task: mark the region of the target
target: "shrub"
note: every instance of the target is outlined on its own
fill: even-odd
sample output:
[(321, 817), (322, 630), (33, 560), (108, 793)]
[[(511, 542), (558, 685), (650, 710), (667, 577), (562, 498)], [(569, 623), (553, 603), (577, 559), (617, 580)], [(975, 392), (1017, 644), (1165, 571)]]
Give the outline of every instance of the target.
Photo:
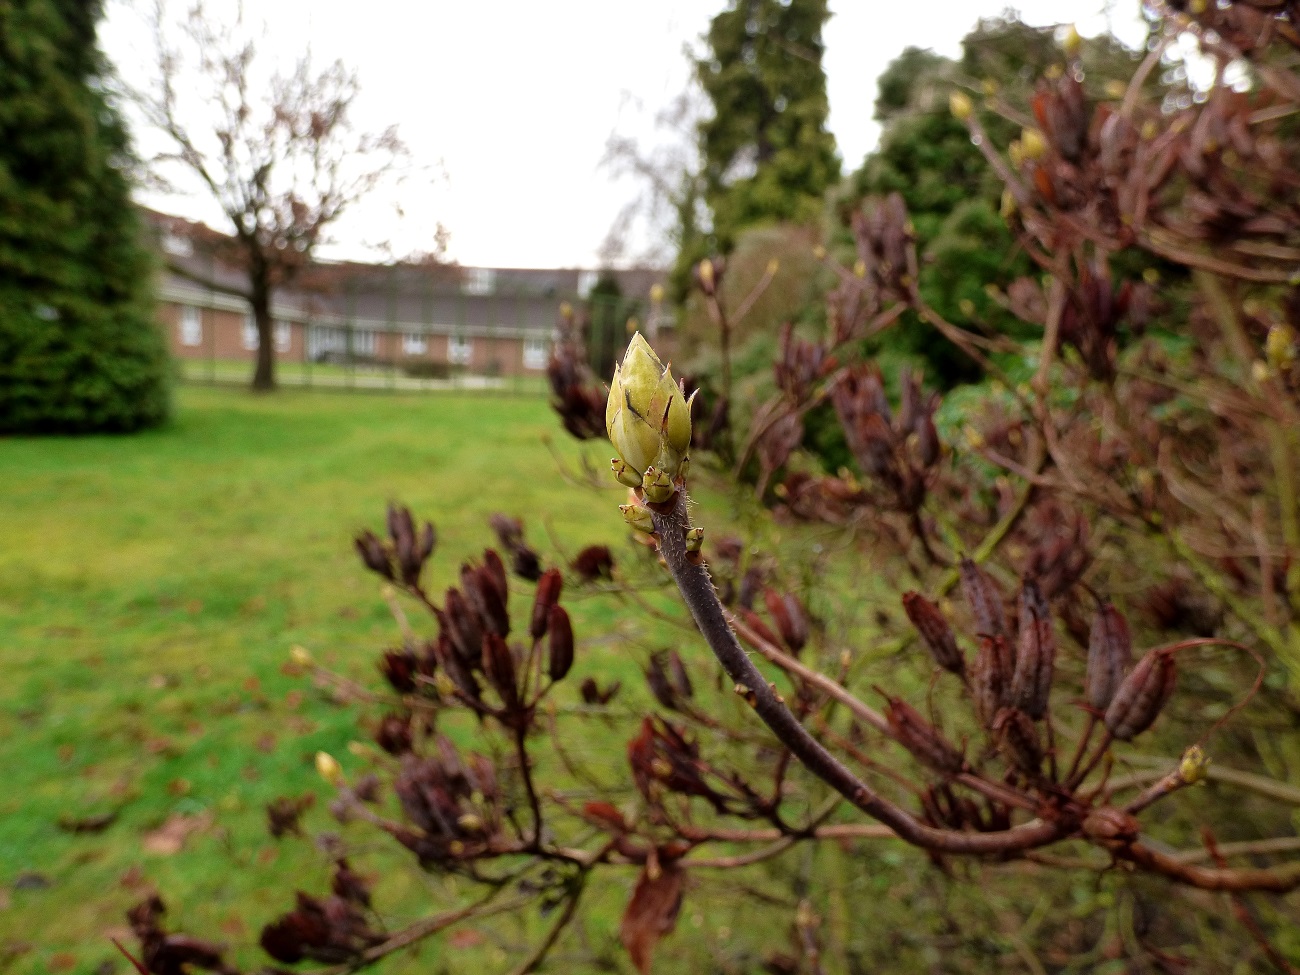
[(164, 339), (154, 322), (148, 254), (128, 191), (129, 146), (120, 121), (102, 91), (103, 66), (95, 46), (95, 6), (27, 0), (0, 11), (0, 59), (7, 65), (0, 77), (0, 336), (0, 432), (128, 431), (160, 422), (168, 413), (169, 366)]

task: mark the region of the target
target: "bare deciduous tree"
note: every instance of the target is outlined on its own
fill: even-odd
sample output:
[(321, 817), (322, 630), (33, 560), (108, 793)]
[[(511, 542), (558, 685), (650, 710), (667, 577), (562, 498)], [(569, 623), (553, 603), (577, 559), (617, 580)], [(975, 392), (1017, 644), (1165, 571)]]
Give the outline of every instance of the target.
[(288, 69), (259, 70), (257, 42), (238, 23), (227, 26), (197, 2), (174, 31), (169, 27), (165, 5), (157, 3), (151, 19), (157, 71), (151, 85), (134, 94), (148, 122), (168, 139), (170, 146), (151, 160), (159, 178), (178, 167), (196, 177), (221, 207), (234, 229), (233, 260), (247, 272), (247, 294), (258, 336), (258, 354), (251, 387), (263, 391), (275, 388), (272, 300), (274, 289), (289, 282), (309, 261), (332, 223), (394, 171), (407, 152), (394, 126), (377, 133), (356, 131), (350, 112), (359, 89), (356, 75), (340, 60), (317, 72), (308, 50)]

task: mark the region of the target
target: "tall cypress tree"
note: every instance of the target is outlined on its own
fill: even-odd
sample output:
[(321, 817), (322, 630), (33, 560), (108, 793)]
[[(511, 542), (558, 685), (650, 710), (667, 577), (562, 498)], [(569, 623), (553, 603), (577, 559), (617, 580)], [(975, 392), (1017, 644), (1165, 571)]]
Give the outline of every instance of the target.
[(762, 221), (811, 220), (820, 214), (824, 192), (839, 180), (840, 170), (834, 137), (827, 129), (828, 103), (824, 70), (822, 29), (829, 16), (826, 0), (735, 0), (712, 20), (707, 37), (709, 54), (696, 63), (697, 76), (713, 107), (712, 117), (700, 124), (700, 136), (705, 179), (705, 200), (712, 214), (714, 245), (723, 252), (732, 249), (738, 230)]
[(169, 363), (164, 339), (154, 320), (150, 259), (130, 197), (128, 140), (123, 124), (103, 91), (104, 62), (96, 44), (96, 27), (103, 10), (99, 0), (5, 0), (0, 3), (0, 247), (0, 432), (126, 431), (157, 423), (167, 415)]

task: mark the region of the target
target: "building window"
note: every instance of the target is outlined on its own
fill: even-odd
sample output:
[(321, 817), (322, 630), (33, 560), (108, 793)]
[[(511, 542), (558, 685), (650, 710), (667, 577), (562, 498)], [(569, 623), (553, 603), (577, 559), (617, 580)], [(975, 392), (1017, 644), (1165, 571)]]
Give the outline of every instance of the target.
[(190, 240), (175, 233), (165, 232), (162, 238), (162, 248), (167, 253), (179, 257), (188, 257), (193, 256), (194, 250)]
[(203, 336), (202, 327), (201, 310), (193, 306), (182, 306), (179, 327), (181, 345), (193, 347), (201, 345)]
[(290, 350), (291, 344), (291, 327), (289, 322), (283, 321), (276, 321), (274, 324), (274, 345), (277, 352), (286, 353)]
[(472, 357), (472, 341), (464, 336), (449, 336), (448, 341), (448, 362), (455, 364), (468, 364)]
[(487, 295), (493, 292), (495, 284), (495, 270), (488, 268), (469, 268), (465, 270), (464, 289), (467, 294), (476, 295)]
[(546, 340), (541, 337), (525, 337), (523, 347), (523, 364), (526, 369), (539, 370), (545, 368), (547, 361), (547, 347)]
[(242, 327), (242, 340), (243, 348), (248, 351), (253, 351), (259, 348), (259, 339), (255, 320), (251, 314), (245, 316)]
[(347, 337), (343, 328), (324, 326), (314, 326), (309, 329), (308, 346), (308, 354), (310, 359), (314, 361), (325, 361), (336, 355), (345, 353), (347, 348)]
[(377, 334), (374, 330), (359, 329), (352, 332), (352, 353), (357, 356), (371, 357), (375, 356), (377, 347)]
[(402, 344), (403, 354), (410, 356), (421, 356), (427, 354), (428, 348), (428, 341), (426, 335), (413, 333), (407, 333), (403, 335)]

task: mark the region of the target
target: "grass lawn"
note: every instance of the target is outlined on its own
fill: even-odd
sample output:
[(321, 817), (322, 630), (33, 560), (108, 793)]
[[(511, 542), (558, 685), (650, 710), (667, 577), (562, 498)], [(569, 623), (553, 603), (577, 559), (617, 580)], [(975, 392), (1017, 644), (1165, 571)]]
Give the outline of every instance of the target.
[[(353, 709), (336, 705), (287, 665), (289, 647), (301, 643), (334, 667), (373, 685), (375, 652), (394, 639), (393, 621), (352, 551), (350, 534), (362, 525), (380, 529), (385, 502), (398, 498), (437, 523), (441, 541), (434, 563), (435, 589), (449, 583), (459, 563), (489, 544), (486, 516), (498, 509), (525, 517), (533, 544), (554, 559), (546, 528), (569, 551), (596, 541), (620, 548), (623, 533), (612, 488), (606, 502), (564, 481), (543, 437), (573, 466), (582, 452), (607, 457), (608, 446), (578, 445), (562, 432), (542, 399), (463, 394), (383, 396), (301, 391), (256, 398), (243, 391), (182, 387), (175, 419), (167, 428), (137, 436), (0, 440), (0, 770), (0, 972), (126, 970), (108, 939), (127, 936), (122, 913), (151, 884), (167, 896), (175, 922), (198, 934), (251, 946), (261, 925), (290, 906), (293, 888), (324, 889), (324, 860), (307, 842), (273, 842), (265, 831), (263, 806), (276, 795), (326, 791), (313, 775), (311, 756), (322, 747), (347, 758), (346, 742), (362, 736)], [(176, 813), (213, 818), (176, 853), (158, 852), (160, 826)], [(600, 645), (582, 648), (595, 671), (635, 678), (635, 662)], [(578, 610), (579, 639), (615, 625), (613, 610), (590, 601)], [(117, 818), (103, 832), (70, 832), (59, 823), (117, 810)], [(332, 822), (318, 803), (311, 825), (320, 830)], [(240, 956), (245, 965), (266, 961), (256, 950)]]

